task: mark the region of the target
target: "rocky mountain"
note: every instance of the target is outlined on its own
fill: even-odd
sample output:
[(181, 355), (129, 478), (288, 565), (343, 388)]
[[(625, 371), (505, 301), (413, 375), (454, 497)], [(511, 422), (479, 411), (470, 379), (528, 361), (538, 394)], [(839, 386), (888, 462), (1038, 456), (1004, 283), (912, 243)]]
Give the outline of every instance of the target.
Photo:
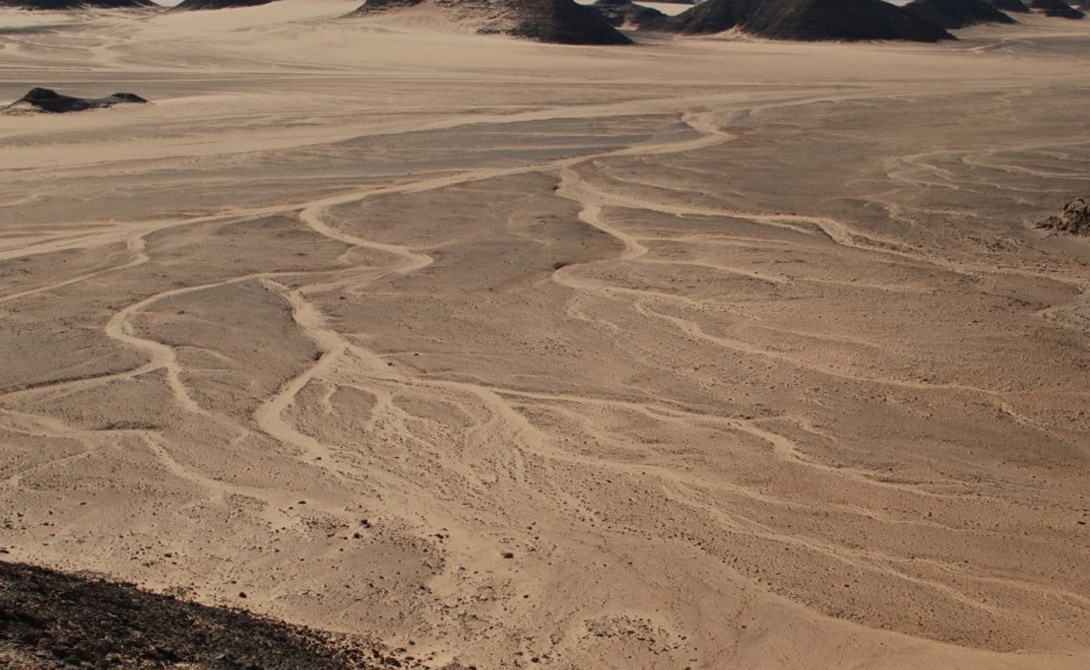
[(991, 3), (987, 0), (913, 0), (905, 9), (946, 29), (957, 29), (984, 23), (1001, 23), (1008, 24), (1016, 22), (1012, 18), (1000, 11)]
[(569, 0), (369, 0), (354, 13), (359, 16), (402, 10), (408, 7), (431, 6), (453, 21), (475, 26), (479, 33), (501, 33), (549, 43), (593, 45), (616, 45), (629, 44), (630, 40), (614, 28), (598, 10)]
[(880, 0), (708, 0), (669, 21), (669, 29), (684, 34), (710, 34), (734, 29), (765, 38), (787, 40), (818, 41), (899, 40), (933, 42), (953, 38), (941, 26), (906, 10)]
[(1035, 11), (1041, 12), (1048, 16), (1078, 20), (1084, 18), (1085, 14), (1080, 10), (1076, 9), (1063, 0), (1032, 0), (1030, 7)]

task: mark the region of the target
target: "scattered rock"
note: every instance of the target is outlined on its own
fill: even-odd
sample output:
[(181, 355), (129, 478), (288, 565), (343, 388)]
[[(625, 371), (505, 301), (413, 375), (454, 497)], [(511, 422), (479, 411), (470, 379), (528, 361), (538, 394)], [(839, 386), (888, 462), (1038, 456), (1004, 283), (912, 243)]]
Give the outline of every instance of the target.
[(60, 94), (53, 90), (39, 87), (31, 90), (20, 99), (3, 109), (9, 112), (32, 111), (52, 113), (64, 113), (111, 107), (120, 104), (147, 104), (148, 100), (131, 93), (116, 93), (107, 97), (95, 99), (89, 99), (70, 96)]
[(1090, 236), (1090, 201), (1086, 198), (1079, 198), (1067, 204), (1060, 214), (1050, 216), (1037, 224), (1037, 228), (1049, 229), (1079, 235)]

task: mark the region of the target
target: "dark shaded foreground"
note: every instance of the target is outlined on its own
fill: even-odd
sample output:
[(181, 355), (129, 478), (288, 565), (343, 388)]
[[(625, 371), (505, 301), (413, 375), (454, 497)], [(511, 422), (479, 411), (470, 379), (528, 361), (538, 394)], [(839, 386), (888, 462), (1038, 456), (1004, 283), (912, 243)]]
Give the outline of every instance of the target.
[(39, 670), (70, 667), (143, 669), (184, 667), (193, 670), (373, 670), (414, 666), (409, 658), (395, 658), (370, 641), (337, 637), (316, 630), (292, 625), (235, 609), (210, 607), (144, 591), (132, 585), (84, 575), (71, 575), (25, 564), (0, 562), (0, 667), (12, 670)]

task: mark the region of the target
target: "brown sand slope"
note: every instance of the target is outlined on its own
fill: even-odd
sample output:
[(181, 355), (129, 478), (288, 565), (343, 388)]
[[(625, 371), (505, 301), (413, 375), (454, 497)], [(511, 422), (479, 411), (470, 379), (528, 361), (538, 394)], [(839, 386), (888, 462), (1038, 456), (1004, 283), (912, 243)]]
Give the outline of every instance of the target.
[(480, 668), (1038, 669), (1084, 670), (1090, 663), (1087, 478), (1090, 474), (1088, 240), (1036, 229), (1033, 224), (1088, 191), (1090, 24), (1028, 15), (1020, 27), (987, 26), (948, 44), (815, 44), (661, 37), (638, 49), (563, 47), (435, 29), (429, 15), (342, 21), (354, 0), (303, 0), (235, 12), (89, 13), (63, 17), (4, 11), (5, 26), (3, 102), (48, 81), (79, 97), (130, 89), (156, 102), (70, 115), (0, 116), (0, 549), (6, 559), (72, 572), (86, 569), (209, 606), (234, 607), (331, 632), (365, 634), (437, 668), (453, 662)]

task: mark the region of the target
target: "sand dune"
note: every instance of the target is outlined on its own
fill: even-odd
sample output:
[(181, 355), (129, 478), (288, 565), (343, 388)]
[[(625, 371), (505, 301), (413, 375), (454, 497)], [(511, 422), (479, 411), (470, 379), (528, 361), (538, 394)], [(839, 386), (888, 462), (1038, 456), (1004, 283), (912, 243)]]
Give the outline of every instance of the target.
[(371, 636), (431, 667), (656, 668), (1085, 668), (1090, 661), (1088, 506), (1090, 315), (1087, 240), (1033, 227), (1089, 189), (1090, 129), (1085, 112), (1089, 24), (1023, 15), (1019, 27), (982, 26), (941, 45), (809, 44), (673, 37), (626, 49), (557, 46), (448, 31), (427, 22), (342, 19), (359, 0), (284, 1), (227, 12), (50, 14), (2, 11), (1, 104), (41, 85), (84, 97), (129, 90), (155, 102), (70, 115), (0, 116), (0, 559), (97, 572), (211, 605), (232, 605), (330, 631)]

